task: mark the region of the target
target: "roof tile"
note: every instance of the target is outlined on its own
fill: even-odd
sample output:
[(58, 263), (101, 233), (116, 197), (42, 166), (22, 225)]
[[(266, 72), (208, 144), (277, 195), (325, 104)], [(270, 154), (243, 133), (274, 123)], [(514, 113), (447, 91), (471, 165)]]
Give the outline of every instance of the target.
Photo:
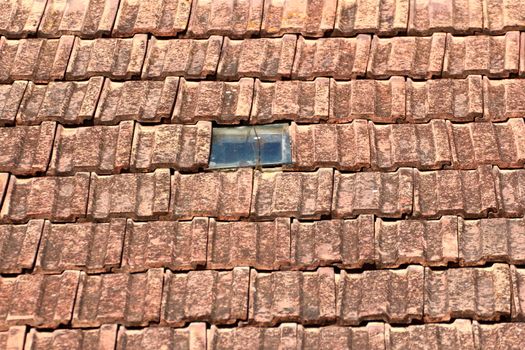
[(11, 125), (15, 123), (15, 119), (20, 105), (25, 91), (27, 86), (27, 81), (16, 81), (11, 84), (4, 84), (0, 85), (0, 126)]
[(0, 245), (2, 248), (2, 255), (0, 258), (0, 272), (5, 274), (12, 273), (22, 273), (25, 269), (29, 270), (33, 268), (44, 224), (43, 220), (30, 220), (27, 224), (19, 225), (0, 225)]
[(144, 66), (142, 70), (142, 79), (151, 79), (158, 80), (163, 79), (169, 76), (176, 76), (188, 78), (198, 78), (203, 79), (216, 73), (218, 63), (223, 43), (223, 38), (219, 36), (212, 36), (207, 40), (184, 39), (173, 39), (159, 40), (153, 37), (149, 41)]
[(56, 122), (43, 122), (40, 126), (0, 127), (0, 143), (3, 149), (0, 158), (0, 171), (5, 171), (15, 175), (32, 175), (45, 172), (48, 166), (56, 127)]
[[(26, 341), (26, 326), (11, 326), (8, 330), (0, 332), (0, 348), (8, 350), (24, 350), (24, 344)], [(31, 346), (30, 344), (27, 345)]]
[(265, 38), (238, 40), (232, 40), (228, 38), (224, 38), (224, 42), (217, 70), (217, 78), (221, 80), (237, 80), (243, 77), (255, 77), (264, 80), (274, 81), (283, 78), (288, 78), (291, 76), (296, 47), (297, 37), (294, 35), (287, 34), (280, 38)]
[(107, 219), (111, 217), (128, 217), (136, 219), (144, 219), (149, 220), (168, 213), (168, 209), (170, 196), (170, 173), (169, 169), (158, 169), (150, 173), (134, 173), (105, 176), (100, 176), (94, 173), (91, 174), (89, 202), (87, 213), (88, 217), (92, 219)]
[(314, 327), (303, 327), (298, 324), (298, 344), (302, 343), (303, 349), (321, 349), (325, 350), (364, 349), (385, 350), (385, 334), (385, 323), (370, 322), (365, 325), (360, 327), (344, 327), (336, 326)]
[(79, 272), (75, 271), (67, 271), (59, 275), (24, 274), (17, 277), (0, 277), (0, 296), (3, 301), (0, 311), (0, 329), (5, 330), (14, 325), (27, 325), (39, 328), (55, 328), (59, 326), (68, 324), (71, 318), (76, 293), (79, 280)]
[(391, 323), (409, 323), (415, 320), (421, 320), (423, 315), (424, 272), (423, 267), (411, 265), (404, 269), (396, 270), (368, 270), (361, 273), (348, 273), (342, 270), (339, 276), (337, 298), (337, 311), (340, 325), (357, 325), (363, 321), (381, 320)]
[(49, 219), (55, 221), (74, 221), (75, 219), (85, 217), (88, 196), (89, 180), (89, 173), (77, 173), (73, 176), (67, 177), (45, 177), (23, 178), (11, 177), (0, 215), (0, 221), (9, 222), (26, 222), (30, 219)]
[(47, 0), (11, 0), (9, 1), (4, 1), (0, 6), (0, 35), (4, 35), (10, 38), (20, 38), (35, 34), (39, 25), (46, 6)]
[(235, 324), (240, 320), (245, 320), (247, 316), (249, 280), (249, 269), (245, 267), (237, 267), (229, 271), (214, 271), (210, 270), (198, 271), (191, 271), (187, 273), (173, 273), (168, 270), (165, 274), (165, 283), (163, 295), (161, 315), (161, 325), (167, 325), (171, 327), (180, 327), (189, 322), (204, 321), (217, 325)]
[(119, 327), (117, 344), (115, 350), (122, 350), (157, 349), (201, 350), (206, 350), (206, 323), (192, 323), (184, 328), (158, 327), (151, 327), (140, 329), (127, 329), (124, 327)]
[(335, 311), (336, 288), (333, 268), (323, 267), (314, 272), (282, 271), (263, 273), (251, 270), (250, 281), (249, 323), (263, 326), (273, 325), (283, 322), (298, 322), (305, 325), (319, 325), (335, 320)]
[(131, 274), (123, 273), (116, 273), (96, 275), (87, 275), (81, 271), (79, 286), (75, 303), (72, 321), (72, 327), (98, 327), (106, 323), (116, 323), (128, 326), (145, 326), (152, 322), (158, 322), (160, 309), (163, 284), (163, 269), (151, 269), (144, 273)]
[(36, 39), (6, 40), (5, 37), (0, 37), (0, 83), (10, 83), (16, 80), (30, 80), (36, 83), (43, 83), (64, 78), (71, 50), (73, 46), (74, 40), (74, 36), (63, 36), (58, 39)]
[(131, 272), (144, 271), (150, 268), (166, 267), (174, 271), (195, 269), (206, 264), (206, 251), (208, 235), (208, 218), (197, 218), (192, 221), (170, 221), (136, 222), (128, 219), (126, 229), (126, 237), (122, 257), (122, 270)]
[[(284, 349), (300, 349), (301, 347), (298, 338), (298, 330), (302, 327), (294, 323), (284, 323), (276, 327), (255, 327), (249, 326), (245, 327), (225, 328), (220, 328), (213, 326), (207, 331), (207, 341), (209, 350), (251, 349), (273, 349), (281, 347)], [(303, 345), (304, 349), (308, 347)]]
[(525, 29), (525, 3), (518, 1), (485, 0), (483, 0), (484, 10), (484, 30), (493, 33), (504, 33), (510, 30), (521, 30)]
[(369, 172), (345, 173), (335, 172), (334, 181), (334, 190), (332, 208), (332, 215), (337, 218), (350, 218), (355, 217), (360, 214), (373, 214), (380, 217), (393, 218), (401, 218), (404, 214), (408, 214), (412, 212), (413, 199), (413, 169), (401, 168), (395, 172)]
[(102, 76), (114, 79), (129, 79), (140, 76), (146, 50), (147, 42), (147, 35), (143, 34), (138, 34), (131, 38), (124, 39), (110, 38), (101, 38), (90, 40), (84, 40), (77, 37), (73, 46), (66, 73), (66, 80), (77, 80), (86, 79), (95, 76)]
[(512, 349), (513, 347), (520, 346), (525, 336), (525, 323), (509, 323), (487, 324), (480, 324), (474, 321), (474, 340), (478, 349), (498, 349), (498, 347), (504, 349)]
[(525, 298), (524, 294), (525, 286), (525, 269), (514, 266), (510, 266), (510, 274), (512, 291), (511, 314), (514, 321), (518, 320), (521, 321), (525, 320)]
[(31, 328), (26, 337), (26, 348), (34, 350), (61, 349), (59, 348), (70, 349), (114, 349), (118, 325), (103, 325), (99, 328), (91, 329), (59, 329), (51, 332), (45, 331), (39, 331)]
[(498, 197), (499, 209), (498, 215), (505, 217), (523, 217), (525, 214), (525, 170), (522, 169), (518, 170), (501, 170), (496, 167), (493, 170), (495, 181), (496, 192)]
[(60, 273), (66, 270), (82, 270), (92, 273), (108, 272), (111, 268), (120, 266), (120, 262), (125, 231), (125, 219), (115, 219), (108, 223), (94, 223), (90, 222), (62, 224), (57, 224), (46, 221), (43, 230), (34, 271), (45, 273)]
[(332, 193), (333, 169), (322, 168), (314, 172), (269, 172), (255, 171), (251, 209), (251, 215), (257, 219), (287, 216), (298, 218), (319, 218), (330, 213)]
[(155, 36), (174, 36), (186, 29), (192, 5), (192, 0), (158, 0), (150, 1), (128, 0), (121, 0), (112, 33), (113, 36), (122, 37), (126, 37), (141, 33), (152, 34)]
[(425, 322), (448, 321), (455, 318), (470, 318), (476, 320), (496, 321), (503, 317), (510, 316), (511, 292), (511, 284), (509, 266), (504, 264), (495, 264), (490, 267), (484, 268), (459, 268), (437, 271), (425, 267), (425, 286), (420, 288), (425, 294)]
[(429, 79), (434, 76), (441, 76), (444, 53), (445, 55), (446, 39), (447, 35), (443, 33), (435, 33), (430, 36), (422, 37), (416, 37), (412, 36), (404, 37), (382, 38), (374, 36), (371, 43), (370, 58), (368, 62), (367, 77), (380, 79), (398, 75), (405, 76), (416, 79)]
[(443, 77), (459, 78), (463, 78), (470, 74), (481, 74), (489, 77), (500, 78), (508, 77), (512, 73), (518, 73), (519, 61), (520, 36), (519, 32), (509, 32), (504, 35), (496, 36), (481, 35), (460, 37), (458, 36), (447, 35), (447, 44), (443, 66)]
[[(10, 176), (10, 174), (6, 172), (7, 173), (0, 172), (0, 208), (1, 208), (4, 197), (8, 189), (8, 185)], [(0, 215), (1, 217), (1, 213)]]
[(172, 118), (172, 122), (190, 124), (204, 120), (216, 122), (220, 124), (236, 124), (249, 119), (251, 110), (254, 91), (254, 80), (250, 78), (242, 78), (236, 82), (208, 81), (201, 81), (197, 82), (181, 80), (179, 89)]
[(484, 114), (486, 119), (490, 121), (504, 121), (510, 118), (522, 118), (525, 113), (525, 80), (521, 79), (511, 79), (495, 80), (484, 77), (483, 82)]

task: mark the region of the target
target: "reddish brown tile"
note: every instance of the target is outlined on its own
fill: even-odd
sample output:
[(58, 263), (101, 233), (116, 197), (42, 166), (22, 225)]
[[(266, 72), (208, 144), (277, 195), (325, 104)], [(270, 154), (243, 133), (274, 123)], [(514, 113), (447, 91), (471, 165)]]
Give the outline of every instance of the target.
[(277, 327), (255, 327), (249, 326), (245, 327), (225, 328), (219, 328), (212, 325), (207, 332), (207, 341), (208, 345), (207, 349), (212, 350), (249, 349), (276, 349), (280, 348), (285, 349), (293, 349), (308, 348), (305, 346), (301, 347), (298, 337), (298, 332), (302, 327), (294, 323), (284, 323)]
[(504, 349), (519, 350), (523, 342), (525, 335), (525, 323), (509, 323), (487, 324), (480, 324), (474, 320), (474, 340), (478, 349), (495, 350), (499, 348)]
[(491, 33), (504, 33), (510, 30), (521, 30), (525, 29), (525, 3), (518, 1), (516, 1), (483, 0), (484, 10), (484, 30)]
[[(0, 348), (8, 350), (24, 350), (24, 344), (26, 341), (26, 326), (12, 326), (6, 331), (0, 332)], [(30, 342), (28, 345), (30, 346)]]
[(3, 200), (8, 188), (8, 184), (10, 176), (10, 174), (8, 173), (1, 173), (0, 171), (0, 208), (1, 208)]
[(130, 350), (153, 349), (168, 349), (191, 350), (204, 350), (207, 348), (206, 339), (206, 323), (190, 323), (186, 328), (156, 327), (151, 327), (140, 329), (126, 329), (124, 326), (119, 328), (116, 350)]
[(496, 167), (493, 170), (495, 181), (495, 186), (499, 205), (498, 215), (505, 217), (517, 217), (522, 218), (525, 214), (525, 170), (522, 169), (518, 170), (501, 170)]
[(525, 80), (519, 79), (511, 79), (495, 80), (484, 77), (483, 81), (484, 113), (485, 119), (488, 121), (504, 121), (510, 118), (522, 118), (525, 113)]
[(99, 328), (89, 329), (61, 329), (50, 332), (46, 331), (39, 331), (35, 329), (31, 329), (27, 335), (25, 349), (38, 350), (61, 349), (75, 350), (90, 349), (114, 349), (116, 341), (117, 331), (118, 326), (116, 324), (112, 325), (103, 325)]
[(15, 123), (15, 119), (23, 97), (25, 91), (27, 86), (27, 81), (16, 81), (11, 84), (4, 84), (0, 85), (0, 126), (11, 125)]
[(32, 269), (34, 264), (44, 224), (44, 220), (30, 220), (27, 224), (19, 225), (0, 225), (0, 246), (2, 250), (2, 254), (0, 257), (0, 272), (6, 274), (15, 273), (19, 274), (26, 270)]
[(303, 349), (336, 350), (359, 349), (390, 350), (389, 348), (385, 348), (386, 344), (385, 324), (376, 322), (368, 322), (366, 326), (356, 327), (326, 326), (327, 327), (304, 327), (298, 324), (298, 343), (301, 344)]
[(0, 6), (0, 34), (9, 38), (22, 38), (36, 33), (46, 6), (47, 0), (13, 0), (3, 2)]

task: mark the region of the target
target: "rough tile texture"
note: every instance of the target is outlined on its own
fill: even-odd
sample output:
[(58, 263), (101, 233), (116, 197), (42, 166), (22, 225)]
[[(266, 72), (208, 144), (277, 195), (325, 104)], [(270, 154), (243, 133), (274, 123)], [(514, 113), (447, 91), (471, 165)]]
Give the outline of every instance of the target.
[(4, 225), (0, 225), (0, 245), (3, 253), (0, 259), (0, 272), (6, 274), (13, 273), (21, 273), (25, 270), (29, 270), (33, 268), (44, 224), (44, 220), (30, 220), (27, 224), (15, 225), (8, 224)]

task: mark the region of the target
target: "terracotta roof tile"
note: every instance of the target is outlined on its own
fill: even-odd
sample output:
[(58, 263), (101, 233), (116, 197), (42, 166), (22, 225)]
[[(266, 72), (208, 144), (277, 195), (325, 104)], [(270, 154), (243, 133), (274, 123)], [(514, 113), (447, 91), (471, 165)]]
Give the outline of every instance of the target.
[(132, 81), (118, 82), (107, 79), (104, 84), (96, 109), (94, 117), (96, 124), (116, 124), (120, 121), (125, 120), (134, 120), (142, 122), (159, 122), (170, 119), (176, 97), (179, 82), (179, 78), (175, 77), (168, 77), (161, 81)]
[(257, 219), (287, 216), (298, 218), (319, 218), (330, 213), (332, 193), (332, 189), (333, 173), (332, 169), (322, 168), (314, 172), (305, 173), (293, 172), (268, 172), (256, 171), (254, 180), (253, 191), (251, 206), (251, 215)]
[(220, 80), (237, 80), (243, 77), (255, 77), (264, 80), (274, 81), (283, 78), (288, 78), (292, 75), (292, 70), (296, 48), (297, 36), (287, 34), (280, 38), (267, 38), (236, 40), (232, 40), (228, 38), (224, 38), (221, 55), (217, 70), (217, 78)]
[(332, 215), (337, 218), (350, 218), (355, 217), (360, 214), (373, 214), (380, 217), (395, 218), (400, 218), (405, 214), (412, 213), (414, 180), (413, 169), (401, 168), (395, 172), (369, 172), (345, 173), (335, 172), (334, 181), (334, 190), (332, 208)]
[(525, 113), (525, 80), (519, 79), (509, 79), (495, 80), (484, 77), (483, 81), (484, 115), (487, 120), (494, 121), (504, 121), (510, 118), (522, 118)]
[(169, 169), (158, 169), (150, 173), (135, 173), (104, 176), (100, 176), (94, 173), (91, 174), (89, 202), (87, 212), (88, 218), (95, 219), (107, 219), (111, 217), (125, 217), (151, 220), (168, 213), (170, 194), (170, 173)]
[(188, 78), (198, 78), (203, 79), (216, 73), (218, 63), (223, 43), (223, 38), (219, 36), (212, 36), (207, 40), (184, 39), (173, 39), (159, 40), (153, 37), (148, 43), (148, 48), (142, 73), (142, 79), (163, 79), (169, 76), (176, 76)]
[(73, 271), (67, 271), (59, 275), (24, 274), (17, 277), (0, 277), (0, 297), (4, 301), (0, 309), (0, 329), (5, 330), (14, 325), (27, 325), (40, 328), (55, 328), (61, 325), (68, 324), (71, 318), (76, 293), (79, 280), (79, 272)]
[(8, 350), (23, 350), (26, 336), (26, 326), (12, 326), (6, 331), (0, 332), (0, 348)]
[(519, 65), (519, 77), (525, 77), (525, 34), (521, 33), (520, 38)]
[(254, 124), (263, 124), (283, 120), (292, 120), (297, 122), (310, 123), (317, 122), (328, 119), (329, 109), (329, 89), (330, 87), (328, 78), (318, 78), (311, 82), (299, 81), (289, 81), (263, 82), (256, 80), (255, 84), (253, 104), (250, 115), (250, 122)]
[(207, 260), (206, 269), (231, 269), (237, 266), (248, 266), (264, 270), (278, 270), (289, 265), (291, 261), (290, 250), (290, 218), (279, 218), (273, 221), (263, 222), (219, 222), (211, 218), (208, 239)]
[(26, 88), (27, 86), (27, 81), (16, 81), (11, 84), (0, 85), (0, 126), (9, 125), (14, 124), (16, 116)]
[(478, 349), (498, 349), (498, 347), (504, 349), (511, 349), (515, 348), (518, 349), (522, 342), (525, 336), (525, 323), (509, 323), (487, 324), (480, 324), (474, 320), (474, 340)]
[(206, 350), (206, 323), (190, 323), (186, 328), (156, 327), (151, 327), (140, 329), (126, 329), (124, 326), (119, 328), (116, 350), (162, 349), (201, 350)]
[(152, 34), (155, 36), (174, 36), (178, 33), (186, 29), (187, 23), (190, 15), (190, 11), (192, 4), (192, 0), (160, 0), (150, 1), (124, 0), (120, 2), (118, 13), (112, 33), (113, 36), (122, 37), (130, 36), (140, 33)]
[(366, 325), (361, 327), (343, 327), (337, 326), (315, 327), (303, 327), (298, 324), (298, 344), (302, 345), (303, 349), (321, 349), (325, 350), (364, 349), (385, 350), (386, 343), (385, 323), (370, 322)]
[(4, 1), (0, 6), (0, 35), (4, 35), (10, 38), (20, 38), (35, 34), (39, 25), (46, 6), (47, 0), (11, 0), (9, 1)]
[(77, 35), (84, 38), (92, 38), (110, 34), (117, 11), (119, 0), (82, 1), (66, 0), (48, 0), (43, 17), (38, 28), (38, 35), (42, 37), (48, 37), (57, 38), (63, 35)]
[(32, 175), (45, 172), (48, 166), (56, 127), (56, 122), (43, 122), (40, 126), (0, 127), (0, 143), (3, 149), (0, 158), (0, 171), (5, 171), (17, 175)]
[(51, 332), (43, 331), (39, 331), (31, 328), (26, 337), (26, 348), (34, 350), (61, 349), (59, 348), (72, 349), (113, 349), (115, 345), (118, 325), (104, 325), (99, 328), (91, 329), (59, 329)]
[(503, 317), (510, 316), (511, 292), (511, 284), (509, 266), (504, 264), (495, 264), (490, 267), (484, 268), (456, 268), (438, 271), (425, 268), (425, 287), (420, 287), (425, 294), (425, 322), (447, 321), (456, 318), (470, 318), (476, 320), (491, 320), (496, 321)]
[(261, 35), (266, 36), (281, 36), (288, 33), (297, 33), (311, 37), (321, 37), (328, 31), (333, 30), (336, 13), (337, 1), (335, 0), (318, 1), (314, 0), (302, 0), (290, 2), (284, 2), (280, 0), (265, 0), (264, 5), (263, 18), (261, 28)]
[(185, 123), (189, 124), (204, 120), (216, 122), (222, 124), (236, 124), (249, 119), (251, 110), (254, 91), (254, 80), (250, 78), (242, 78), (237, 82), (205, 81), (194, 82), (181, 79), (180, 85), (172, 117), (172, 121), (176, 123)]
[(319, 325), (335, 320), (336, 312), (335, 304), (336, 296), (336, 290), (334, 274), (334, 269), (325, 267), (319, 269), (315, 272), (281, 271), (266, 273), (251, 271), (250, 282), (249, 323), (259, 325), (273, 325), (283, 322), (299, 322), (306, 325)]
[(131, 153), (131, 169), (134, 171), (140, 171), (153, 170), (164, 167), (173, 168), (179, 170), (196, 170), (207, 167), (210, 150), (212, 133), (212, 126), (210, 122), (201, 121), (194, 125), (166, 125), (144, 126), (137, 123), (133, 139), (133, 147)]
[(163, 269), (151, 269), (144, 273), (131, 274), (123, 273), (116, 273), (96, 275), (87, 275), (81, 271), (79, 286), (75, 303), (72, 321), (72, 327), (98, 327), (106, 323), (116, 323), (128, 326), (145, 326), (152, 322), (159, 322), (163, 281)]
[(463, 78), (470, 74), (482, 74), (489, 77), (502, 78), (507, 77), (512, 73), (518, 73), (519, 63), (519, 55), (520, 41), (519, 32), (509, 32), (504, 35), (498, 36), (479, 35), (462, 37), (447, 35), (447, 46), (443, 66), (443, 77)]
[(394, 323), (409, 323), (415, 320), (422, 320), (423, 313), (424, 269), (420, 266), (408, 266), (407, 268), (398, 270), (370, 270), (359, 273), (348, 273), (342, 270), (339, 276), (337, 298), (337, 312), (339, 319), (339, 324), (346, 325), (358, 325), (361, 321), (381, 320)]
[(30, 219), (49, 219), (55, 221), (71, 221), (85, 216), (88, 196), (89, 180), (89, 173), (77, 173), (73, 176), (67, 177), (45, 177), (23, 178), (11, 177), (0, 215), (0, 221), (7, 222), (26, 222)]
[(484, 8), (484, 29), (492, 33), (503, 33), (510, 30), (521, 30), (525, 29), (525, 18), (523, 14), (525, 13), (525, 3), (518, 1), (483, 0)]
[(74, 36), (63, 36), (58, 39), (34, 39), (6, 40), (5, 37), (0, 37), (0, 83), (10, 83), (16, 80), (30, 80), (36, 83), (43, 83), (64, 78), (71, 50), (73, 46), (74, 40)]
[(513, 321), (517, 320), (522, 321), (525, 319), (525, 300), (524, 296), (525, 284), (525, 269), (514, 266), (510, 266), (510, 273), (512, 292), (511, 313)]
[(440, 76), (442, 71), (443, 59), (445, 52), (447, 34), (441, 33), (436, 33), (431, 36), (421, 37), (410, 36), (406, 37), (380, 38), (375, 35), (371, 43), (370, 58), (368, 62), (367, 77), (372, 78), (386, 78), (398, 75), (405, 76), (416, 79), (429, 79), (434, 76)]
[(44, 223), (43, 220), (30, 220), (27, 224), (19, 225), (0, 225), (0, 246), (2, 246), (3, 252), (0, 261), (0, 273), (22, 273), (24, 269), (32, 269), (34, 264)]
[(337, 13), (334, 34), (344, 36), (352, 36), (358, 33), (373, 33), (381, 35), (397, 35), (395, 34), (406, 32), (409, 12), (409, 0), (363, 0), (359, 1), (351, 0), (338, 0)]
[(66, 270), (82, 270), (92, 273), (108, 272), (111, 268), (120, 266), (121, 255), (125, 231), (125, 219), (115, 219), (107, 223), (95, 223), (89, 222), (79, 223), (57, 224), (46, 221), (43, 230), (34, 271), (45, 273), (60, 273)]
[(518, 170), (501, 170), (496, 167), (493, 170), (495, 180), (495, 184), (499, 206), (499, 216), (508, 217), (521, 217), (525, 215), (525, 170), (522, 169)]
[(249, 280), (249, 268), (237, 267), (229, 271), (214, 271), (210, 270), (200, 271), (191, 271), (187, 273), (173, 273), (168, 270), (165, 274), (165, 279), (161, 315), (161, 325), (167, 325), (171, 327), (180, 327), (189, 322), (200, 321), (206, 321), (218, 325), (233, 324), (240, 320), (245, 320), (247, 316)]
[(206, 264), (206, 251), (208, 235), (208, 218), (197, 218), (192, 221), (170, 221), (136, 222), (128, 219), (126, 229), (126, 237), (122, 257), (122, 270), (134, 272), (139, 271), (145, 271), (150, 268), (166, 267), (174, 271), (195, 269)]
[[(213, 325), (207, 332), (207, 341), (209, 350), (252, 349), (269, 349), (281, 347), (284, 349), (298, 349), (302, 348), (298, 339), (298, 331), (302, 326), (292, 323), (284, 323), (276, 327), (255, 327), (249, 326), (245, 327), (225, 328), (219, 328)], [(303, 349), (309, 347), (303, 343)]]
[(291, 248), (292, 268), (307, 269), (313, 269), (319, 266), (328, 266), (335, 265), (345, 268), (360, 268), (366, 263), (374, 263), (374, 218), (370, 215), (363, 215), (354, 220), (326, 220), (310, 222), (303, 222), (294, 220), (291, 226)]
[(244, 0), (240, 1), (228, 0), (213, 1), (203, 0), (193, 0), (191, 14), (187, 32), (188, 36), (196, 38), (206, 38), (212, 35), (223, 35), (232, 38), (244, 38), (259, 34), (263, 12), (263, 0)]
[(181, 174), (177, 172), (172, 177), (172, 185), (170, 211), (174, 218), (181, 219), (191, 219), (197, 216), (206, 216), (229, 220), (238, 219), (249, 215), (252, 188), (253, 170), (246, 168), (242, 168), (235, 171), (219, 172), (211, 172), (191, 174)]
[(10, 174), (8, 173), (4, 173), (0, 172), (0, 208), (1, 208), (4, 197), (8, 189), (8, 184), (10, 176)]

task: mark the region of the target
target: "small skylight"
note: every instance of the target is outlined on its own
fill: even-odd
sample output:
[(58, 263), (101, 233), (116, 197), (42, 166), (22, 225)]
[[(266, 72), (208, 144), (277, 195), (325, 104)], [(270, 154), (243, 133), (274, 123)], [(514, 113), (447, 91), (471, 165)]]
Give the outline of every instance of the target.
[(213, 128), (212, 139), (211, 154), (209, 164), (209, 169), (268, 166), (274, 166), (291, 163), (289, 128), (289, 124), (273, 124), (269, 125), (246, 126), (232, 127), (219, 127)]

